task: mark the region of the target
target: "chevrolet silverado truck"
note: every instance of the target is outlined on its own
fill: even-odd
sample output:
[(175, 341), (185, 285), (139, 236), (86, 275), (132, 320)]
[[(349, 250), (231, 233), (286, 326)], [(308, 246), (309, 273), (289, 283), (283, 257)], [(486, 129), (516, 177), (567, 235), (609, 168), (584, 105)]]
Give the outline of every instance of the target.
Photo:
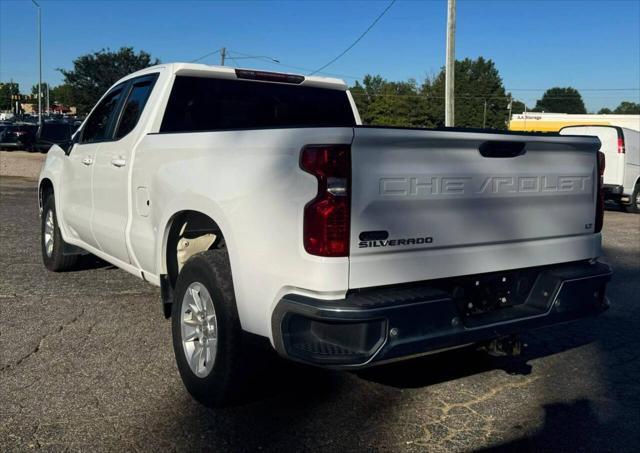
[(596, 137), (524, 134), (450, 129), (436, 130), (363, 126), (346, 83), (334, 79), (193, 64), (175, 63), (151, 67), (125, 77), (105, 93), (68, 144), (51, 147), (39, 179), (42, 258), (49, 271), (70, 271), (80, 255), (90, 253), (159, 287), (165, 315), (171, 318), (173, 347), (181, 379), (193, 397), (209, 407), (228, 403), (238, 396), (259, 350), (255, 338), (265, 339), (282, 357), (316, 366), (343, 369), (358, 369), (457, 347), (494, 342), (536, 328), (598, 314), (609, 306), (604, 292), (612, 270), (600, 261), (603, 214), (602, 179), (604, 160)]

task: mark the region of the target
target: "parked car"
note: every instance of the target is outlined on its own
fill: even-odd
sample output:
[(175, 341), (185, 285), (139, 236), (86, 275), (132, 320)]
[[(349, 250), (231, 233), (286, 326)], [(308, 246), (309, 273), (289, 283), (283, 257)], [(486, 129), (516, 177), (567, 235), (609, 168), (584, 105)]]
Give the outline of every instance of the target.
[[(3, 134), (6, 129), (12, 124), (8, 123), (0, 123), (0, 143), (2, 142), (3, 138)], [(0, 149), (2, 149), (2, 148), (0, 145)]]
[(38, 128), (37, 125), (25, 124), (14, 124), (6, 127), (0, 136), (0, 149), (13, 150), (30, 150), (35, 141), (36, 133)]
[(614, 201), (630, 212), (640, 213), (640, 131), (615, 126), (597, 125), (592, 126), (567, 126), (560, 130), (560, 135), (592, 135), (598, 137), (601, 143), (601, 151), (606, 155), (606, 166), (604, 172), (604, 197)]
[(336, 79), (179, 63), (147, 68), (119, 80), (98, 102), (68, 147), (51, 147), (39, 178), (42, 260), (51, 271), (71, 269), (81, 253), (92, 253), (160, 288), (165, 316), (171, 317), (173, 343), (178, 369), (188, 391), (201, 403), (213, 406), (235, 401), (249, 379), (261, 377), (252, 370), (263, 344), (288, 359), (319, 367), (357, 369), (477, 343), (502, 351), (517, 352), (515, 334), (604, 312), (608, 305), (604, 292), (612, 270), (600, 261), (603, 212), (600, 178), (604, 163), (597, 137), (363, 126), (346, 84)]
[(55, 144), (64, 145), (71, 141), (72, 134), (77, 128), (77, 127), (66, 122), (45, 122), (38, 130), (36, 137), (36, 140), (32, 147), (33, 151), (46, 152)]

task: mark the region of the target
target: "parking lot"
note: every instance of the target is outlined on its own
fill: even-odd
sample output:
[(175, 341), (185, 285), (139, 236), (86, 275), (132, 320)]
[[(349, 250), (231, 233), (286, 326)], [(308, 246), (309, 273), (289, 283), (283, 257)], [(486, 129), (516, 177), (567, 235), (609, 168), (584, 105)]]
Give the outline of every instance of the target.
[(612, 308), (599, 318), (537, 331), (525, 337), (528, 347), (522, 358), (492, 358), (471, 350), (454, 351), (358, 373), (322, 371), (277, 362), (265, 372), (262, 385), (247, 405), (211, 411), (196, 404), (183, 388), (173, 359), (169, 323), (162, 317), (158, 289), (91, 257), (83, 260), (81, 270), (60, 274), (48, 273), (41, 263), (35, 179), (2, 176), (0, 180), (0, 420), (0, 451), (47, 450), (177, 450), (181, 451), (308, 450), (463, 451), (493, 449), (528, 451), (636, 451), (640, 437), (640, 216), (612, 210), (606, 212), (604, 234), (605, 258), (616, 270), (608, 292)]

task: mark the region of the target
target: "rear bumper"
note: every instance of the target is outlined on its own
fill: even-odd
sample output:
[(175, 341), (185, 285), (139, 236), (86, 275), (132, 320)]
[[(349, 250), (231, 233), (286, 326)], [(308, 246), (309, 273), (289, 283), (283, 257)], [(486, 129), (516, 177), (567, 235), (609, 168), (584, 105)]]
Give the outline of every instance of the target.
[[(442, 289), (457, 287), (453, 279), (425, 282), (418, 284), (368, 289), (349, 293), (345, 299), (329, 301), (316, 299), (294, 294), (283, 296), (272, 315), (272, 327), (275, 347), (282, 356), (317, 366), (355, 369), (421, 355), (431, 352), (478, 342), (599, 314), (609, 307), (604, 292), (612, 273), (608, 265), (601, 263), (578, 262), (526, 270), (528, 276), (534, 271), (536, 276), (521, 303), (473, 315), (462, 313), (459, 292)], [(501, 276), (500, 272), (463, 278), (468, 284), (471, 279), (481, 282), (492, 282)]]

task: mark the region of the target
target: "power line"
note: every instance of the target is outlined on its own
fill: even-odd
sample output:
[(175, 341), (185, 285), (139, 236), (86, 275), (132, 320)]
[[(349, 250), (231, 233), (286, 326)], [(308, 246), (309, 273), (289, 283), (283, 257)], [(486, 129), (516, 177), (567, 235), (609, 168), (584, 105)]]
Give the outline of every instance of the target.
[[(257, 59), (264, 60), (268, 62), (276, 64), (285, 68), (289, 68), (307, 72), (308, 71), (313, 71), (313, 69), (297, 66), (295, 66), (283, 63), (278, 59), (272, 57), (261, 55), (252, 55), (237, 51), (233, 50), (228, 50), (235, 54), (241, 55), (241, 57), (235, 57), (235, 59)], [(330, 76), (339, 77), (357, 80), (362, 79), (362, 76), (357, 76), (341, 74), (326, 72), (323, 71), (319, 73)]]
[[(341, 54), (325, 65), (318, 69), (314, 70), (308, 68), (282, 63), (279, 59), (263, 55), (253, 55), (235, 50), (227, 49), (227, 51), (240, 55), (233, 58), (228, 57), (238, 65), (238, 60), (254, 59), (262, 60), (287, 68), (296, 69), (300, 71), (313, 71), (308, 74), (310, 75), (318, 73), (346, 79), (360, 80), (364, 79), (364, 76), (357, 76), (345, 74), (340, 74), (321, 71), (350, 50), (382, 17), (393, 5), (398, 0), (393, 0), (387, 7), (358, 39)], [(579, 91), (640, 91), (640, 86), (633, 88), (575, 88)], [(550, 88), (509, 88), (505, 87), (505, 91), (546, 91)], [(195, 63), (210, 56), (220, 53), (221, 49), (217, 49), (191, 61), (190, 63)], [(373, 94), (369, 96), (414, 96), (412, 95)], [(486, 96), (477, 95), (477, 99), (482, 99), (494, 97), (503, 97), (490, 95)], [(456, 97), (469, 97), (462, 95), (456, 95)], [(565, 98), (555, 97), (551, 99), (563, 99)], [(588, 97), (594, 99), (593, 95)], [(574, 97), (570, 95), (567, 97)], [(600, 98), (605, 99), (605, 97)]]
[[(578, 91), (640, 91), (640, 88), (574, 88)], [(506, 90), (513, 91), (545, 91), (550, 88), (509, 88)]]
[[(393, 0), (387, 7), (374, 21), (357, 40), (339, 55), (328, 63), (318, 69), (314, 70), (308, 68), (286, 64), (275, 58), (264, 55), (254, 55), (234, 50), (227, 49), (227, 51), (241, 56), (228, 57), (238, 65), (237, 59), (257, 59), (269, 62), (287, 68), (295, 69), (301, 71), (312, 71), (308, 75), (319, 73), (331, 76), (357, 80), (362, 80), (365, 76), (358, 76), (326, 72), (322, 70), (344, 55), (361, 40), (393, 5), (398, 0)], [(625, 92), (636, 91), (640, 92), (640, 87), (632, 87), (630, 88), (575, 88), (581, 92)], [(505, 87), (505, 91), (529, 91), (533, 92), (540, 91), (544, 92), (549, 88), (509, 88)], [(468, 96), (456, 94), (456, 97), (462, 97), (482, 99), (497, 98), (504, 98), (509, 96), (481, 95)], [(220, 53), (222, 49), (218, 49), (191, 61), (193, 63), (200, 61), (205, 58)], [(412, 94), (405, 95), (387, 94), (370, 94), (367, 96), (417, 96)], [(590, 99), (601, 99), (612, 98), (612, 96), (603, 96), (599, 97), (589, 96)], [(572, 94), (565, 97), (554, 97), (550, 99), (562, 99), (575, 97)], [(438, 96), (428, 96), (431, 97), (440, 97)]]
[(210, 56), (220, 53), (221, 49), (218, 49), (214, 51), (206, 54), (196, 59), (190, 61), (190, 63), (194, 63), (199, 61)]
[[(364, 93), (363, 96), (370, 96), (393, 97), (413, 97), (420, 96), (430, 98), (444, 98), (444, 95), (438, 95), (426, 94), (417, 92), (415, 93), (404, 94), (398, 93)], [(503, 95), (489, 94), (456, 94), (456, 97), (467, 98), (489, 99), (492, 98), (509, 98), (514, 97), (507, 94)], [(577, 96), (558, 96), (550, 98), (554, 99), (563, 99), (574, 98)]]
[[(419, 93), (411, 94), (378, 93), (354, 93), (354, 96), (375, 97), (409, 97), (429, 99), (444, 99), (445, 95), (439, 96), (427, 94), (427, 95)], [(456, 94), (456, 98), (474, 99), (478, 99), (482, 100), (487, 99), (509, 99), (518, 100), (518, 99), (508, 95), (464, 95)], [(616, 96), (611, 95), (607, 96), (590, 96), (589, 99), (613, 99), (618, 97)], [(544, 99), (575, 99), (577, 96), (555, 96), (553, 97), (547, 97)]]
[[(351, 75), (340, 74), (327, 72), (323, 71), (317, 72), (319, 74), (323, 74), (329, 76), (358, 80), (362, 79), (362, 77), (355, 76)], [(288, 64), (277, 63), (281, 66), (302, 71), (313, 71), (311, 70), (313, 69), (296, 66), (286, 65)]]
[(368, 33), (396, 2), (396, 0), (392, 0), (389, 4), (375, 20), (371, 24), (355, 41), (342, 52), (334, 58), (324, 65), (309, 74), (309, 76), (319, 72), (335, 62), (349, 51)]
[(241, 52), (228, 49), (229, 52), (240, 55), (235, 57), (236, 61), (238, 59), (258, 59), (267, 61), (275, 63), (280, 63), (280, 61), (276, 58), (265, 55), (254, 55), (246, 54)]

